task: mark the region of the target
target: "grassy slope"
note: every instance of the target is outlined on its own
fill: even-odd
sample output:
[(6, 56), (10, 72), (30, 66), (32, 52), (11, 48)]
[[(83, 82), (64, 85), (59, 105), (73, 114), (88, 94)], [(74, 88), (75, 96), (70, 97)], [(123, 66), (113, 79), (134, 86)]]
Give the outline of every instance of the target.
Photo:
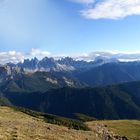
[(0, 109), (0, 139), (5, 140), (28, 140), (36, 139), (41, 140), (87, 140), (85, 139), (92, 140), (96, 140), (95, 136), (96, 137), (94, 132), (90, 131), (79, 130), (71, 129), (67, 127), (46, 123), (43, 118), (37, 118), (27, 114), (19, 111), (12, 108), (1, 106)]
[(47, 123), (55, 124), (58, 125), (65, 126), (71, 129), (82, 130), (88, 131), (89, 130), (88, 126), (81, 121), (70, 119), (54, 115), (45, 113), (38, 112), (30, 110), (26, 108), (17, 107), (13, 107), (13, 108), (15, 111), (19, 111), (31, 116), (37, 118), (41, 118)]
[(123, 136), (128, 136), (126, 137), (131, 138), (136, 140), (140, 140), (140, 121), (138, 120), (114, 120), (112, 121), (98, 121), (90, 122), (86, 123), (90, 126), (91, 129), (94, 125), (95, 124), (102, 124), (107, 125), (107, 128), (115, 133), (120, 135)]
[(11, 108), (2, 106), (4, 107), (0, 107), (0, 126), (1, 124), (0, 131), (0, 139), (6, 139), (8, 140), (13, 139), (15, 140), (20, 139), (24, 139), (28, 140), (33, 139), (38, 139), (43, 140), (41, 139), (54, 140), (81, 140), (87, 140), (85, 139), (92, 140), (101, 140), (97, 134), (95, 130), (96, 125), (94, 124), (102, 124), (107, 125), (107, 128), (112, 131), (116, 134), (118, 134), (122, 136), (126, 136), (130, 138), (132, 138), (136, 140), (140, 140), (140, 121), (136, 120), (124, 120), (104, 121), (94, 121), (85, 123), (92, 129), (90, 131), (86, 131), (80, 130), (70, 129), (67, 127), (46, 123), (42, 117), (35, 116), (38, 114), (31, 115), (29, 111), (28, 113), (25, 111)]

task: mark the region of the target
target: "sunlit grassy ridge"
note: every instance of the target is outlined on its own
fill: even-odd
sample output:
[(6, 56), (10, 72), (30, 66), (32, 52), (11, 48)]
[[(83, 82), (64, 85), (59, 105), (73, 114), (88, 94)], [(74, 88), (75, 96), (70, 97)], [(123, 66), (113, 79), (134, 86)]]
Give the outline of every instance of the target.
[(96, 118), (85, 115), (86, 114), (75, 113), (75, 115), (77, 118), (79, 120), (83, 122), (86, 122), (98, 120)]
[[(95, 121), (87, 122), (86, 125), (80, 125), (83, 124), (83, 123), (52, 115), (48, 114), (45, 114), (37, 112), (22, 108), (9, 107), (1, 106), (0, 109), (0, 139), (5, 140), (12, 140), (10, 139), (18, 140), (22, 140), (24, 139), (29, 140), (33, 139), (44, 140), (44, 139), (51, 140), (101, 140), (107, 136), (99, 132), (98, 131), (105, 130), (106, 128), (106, 132), (109, 130), (113, 132), (115, 136), (124, 136), (128, 138), (131, 138), (135, 140), (140, 140), (140, 121), (136, 120), (123, 120), (99, 121)], [(89, 131), (85, 131), (82, 126), (90, 127)], [(86, 116), (80, 114), (80, 116), (84, 117), (84, 121)], [(79, 125), (78, 130), (77, 129), (77, 125), (78, 127)], [(100, 128), (99, 130), (97, 129)]]
[(96, 124), (105, 124), (103, 125), (107, 126), (107, 128), (115, 133), (120, 135), (123, 136), (128, 136), (126, 137), (131, 138), (135, 140), (140, 140), (140, 121), (138, 120), (112, 120), (108, 121), (99, 121), (89, 122), (88, 125), (89, 126), (91, 127), (95, 125)]

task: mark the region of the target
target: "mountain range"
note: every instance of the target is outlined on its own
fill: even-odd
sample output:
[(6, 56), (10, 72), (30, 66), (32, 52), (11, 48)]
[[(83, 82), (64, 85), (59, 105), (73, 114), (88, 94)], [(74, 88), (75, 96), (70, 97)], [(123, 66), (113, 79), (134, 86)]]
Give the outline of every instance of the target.
[(52, 57), (45, 57), (39, 61), (36, 57), (31, 59), (26, 59), (22, 62), (16, 64), (12, 63), (9, 63), (6, 65), (14, 67), (19, 67), (25, 69), (27, 71), (58, 71), (56, 72), (64, 71), (68, 72), (78, 70), (89, 69), (93, 67), (99, 66), (106, 63), (116, 62), (120, 62), (116, 59), (110, 59), (103, 57), (97, 57), (92, 61), (88, 61), (90, 62), (83, 60), (77, 60), (70, 57), (63, 57), (59, 59), (56, 59)]
[(10, 63), (0, 66), (0, 104), (19, 106), (42, 112), (49, 113), (57, 115), (76, 119), (76, 114), (84, 114), (98, 119), (140, 119), (140, 103), (139, 105), (140, 97), (140, 61), (132, 62), (121, 62), (115, 59), (105, 59), (98, 57), (93, 61), (88, 62), (81, 60), (75, 60), (69, 57), (63, 58), (57, 60), (53, 58), (49, 58), (45, 57), (41, 61), (36, 58), (30, 60), (28, 59), (22, 63), (14, 64)]
[(54, 75), (58, 77), (68, 77), (68, 79), (72, 79), (78, 83), (88, 86), (98, 86), (122, 83), (124, 82), (139, 81), (140, 79), (140, 74), (139, 76), (140, 68), (140, 63), (139, 61), (129, 62), (121, 62), (117, 59), (109, 58), (99, 56), (95, 58), (95, 60), (87, 62), (88, 61), (80, 60), (74, 60), (73, 58), (67, 57), (59, 59), (50, 58), (46, 57), (41, 60), (36, 59), (38, 58), (30, 59), (32, 60), (27, 59), (22, 63), (14, 64), (10, 63), (6, 64), (11, 68), (18, 69), (16, 68), (21, 69), (28, 73), (41, 72), (47, 72)]
[(39, 91), (43, 92), (49, 89), (56, 88), (67, 87), (65, 86), (72, 87), (79, 87), (83, 85), (79, 82), (75, 80), (70, 77), (66, 76), (62, 76), (54, 74), (50, 72), (39, 72), (41, 71), (32, 72), (26, 71), (21, 68), (17, 67), (1, 66), (0, 67), (0, 89), (7, 91), (12, 90), (13, 92), (20, 91), (20, 92), (27, 91), (31, 92), (35, 91)]

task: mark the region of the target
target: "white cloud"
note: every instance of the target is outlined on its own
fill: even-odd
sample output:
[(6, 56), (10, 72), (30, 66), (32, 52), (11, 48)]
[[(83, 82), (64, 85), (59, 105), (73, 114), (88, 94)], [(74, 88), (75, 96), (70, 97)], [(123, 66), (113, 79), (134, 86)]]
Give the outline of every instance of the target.
[(89, 7), (88, 7), (80, 12), (82, 16), (86, 17), (84, 18), (95, 19), (118, 19), (123, 18), (129, 16), (136, 15), (140, 15), (140, 0), (103, 0), (99, 2), (97, 2), (93, 5)]
[(38, 49), (34, 49), (34, 47), (29, 53), (25, 53), (13, 51), (4, 52), (0, 52), (0, 64), (3, 64), (11, 62), (14, 63), (23, 62), (25, 58), (26, 59), (28, 58), (30, 59), (36, 57), (39, 59), (41, 59), (45, 57), (54, 57), (55, 59), (59, 59), (63, 57), (67, 57), (68, 56), (74, 58), (76, 60), (77, 60), (94, 61), (98, 56), (98, 58), (109, 59), (117, 59), (121, 61), (135, 61), (139, 60), (140, 62), (140, 53), (139, 51), (135, 52), (130, 52), (110, 51), (98, 51), (87, 53), (85, 53), (81, 55), (77, 54), (73, 55), (52, 55), (50, 52), (46, 51), (42, 51)]
[(128, 52), (112, 51), (94, 51), (96, 52), (92, 52), (85, 54), (84, 54), (80, 56), (75, 57), (76, 59), (81, 60), (92, 61), (96, 59), (94, 58), (98, 58), (97, 57), (99, 58), (108, 59), (114, 59), (112, 60), (116, 59), (122, 61), (135, 61), (140, 60), (140, 53), (139, 51), (135, 52)]
[(42, 51), (38, 49), (32, 48), (31, 53), (30, 51), (30, 56), (33, 57), (41, 57), (50, 56), (50, 52), (46, 51)]
[(25, 53), (13, 51), (1, 52), (0, 53), (0, 64), (3, 64), (11, 62), (14, 63), (23, 62), (25, 58), (26, 59), (28, 58), (30, 59), (36, 57), (40, 59), (47, 56), (48, 58), (50, 55), (51, 54), (47, 51), (40, 51), (42, 50), (32, 48), (32, 49), (29, 53)]
[(14, 51), (10, 51), (6, 52), (0, 52), (0, 64), (9, 63), (10, 62), (15, 63), (22, 62), (23, 61), (25, 57), (23, 53), (18, 52)]

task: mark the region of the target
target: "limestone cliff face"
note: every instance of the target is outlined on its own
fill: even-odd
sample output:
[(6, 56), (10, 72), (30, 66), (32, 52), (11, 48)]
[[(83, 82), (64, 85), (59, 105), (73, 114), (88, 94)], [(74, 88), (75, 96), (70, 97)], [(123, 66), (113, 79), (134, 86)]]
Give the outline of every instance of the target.
[(1, 84), (5, 82), (8, 80), (13, 78), (16, 74), (20, 73), (24, 73), (23, 69), (18, 67), (12, 67), (5, 65), (0, 65), (0, 84)]

